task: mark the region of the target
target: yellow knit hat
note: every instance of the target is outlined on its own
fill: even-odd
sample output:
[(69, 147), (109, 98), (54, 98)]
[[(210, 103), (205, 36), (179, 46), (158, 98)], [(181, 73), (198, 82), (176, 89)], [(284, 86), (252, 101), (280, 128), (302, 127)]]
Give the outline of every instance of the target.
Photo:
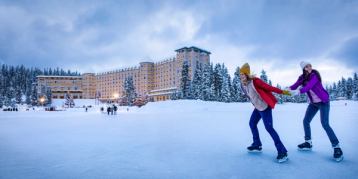
[(240, 69), (240, 73), (247, 74), (245, 75), (250, 75), (250, 67), (248, 63), (245, 63)]

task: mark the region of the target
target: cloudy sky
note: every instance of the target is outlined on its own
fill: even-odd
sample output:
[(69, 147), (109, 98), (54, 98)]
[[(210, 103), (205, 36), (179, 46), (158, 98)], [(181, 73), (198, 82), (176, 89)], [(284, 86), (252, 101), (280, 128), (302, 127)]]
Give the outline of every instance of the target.
[(301, 71), (299, 64), (302, 60), (308, 61), (322, 73), (323, 79), (326, 83), (338, 80), (343, 76), (347, 77), (358, 71), (358, 0), (298, 0), (294, 1), (286, 0), (241, 0), (195, 1), (187, 0), (169, 1), (151, 0), (139, 1), (133, 0), (127, 1), (85, 0), (81, 1), (63, 0), (0, 0), (0, 63), (42, 67), (58, 67), (85, 72), (103, 72), (109, 70), (135, 66), (141, 61), (149, 59), (153, 61), (158, 61), (175, 56), (174, 50), (186, 46), (196, 46), (212, 52), (211, 61), (215, 63), (225, 63), (232, 75), (236, 67), (246, 62), (250, 63), (253, 73), (259, 74), (261, 70), (265, 69), (274, 84), (288, 85), (294, 82)]

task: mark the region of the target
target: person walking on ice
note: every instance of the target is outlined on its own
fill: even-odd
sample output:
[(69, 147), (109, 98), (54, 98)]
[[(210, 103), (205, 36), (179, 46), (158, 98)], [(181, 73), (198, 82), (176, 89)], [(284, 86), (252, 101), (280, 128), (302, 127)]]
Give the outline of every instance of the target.
[[(293, 85), (289, 87), (292, 93), (297, 93), (301, 94), (306, 93), (308, 97), (309, 103), (303, 121), (303, 125), (305, 136), (305, 142), (297, 146), (299, 150), (312, 150), (311, 131), (310, 124), (312, 120), (318, 111), (320, 111), (321, 124), (328, 136), (334, 151), (333, 158), (338, 162), (343, 160), (343, 153), (339, 145), (339, 141), (329, 123), (329, 117), (330, 105), (329, 94), (324, 88), (322, 84), (322, 80), (320, 74), (317, 70), (313, 69), (311, 63), (302, 61), (300, 65), (303, 71), (303, 73)], [(299, 87), (299, 90), (295, 90)]]
[(255, 108), (251, 115), (249, 124), (253, 137), (253, 143), (246, 149), (250, 152), (261, 152), (262, 148), (262, 144), (260, 140), (259, 133), (257, 126), (262, 117), (265, 128), (272, 138), (276, 147), (278, 154), (276, 159), (280, 163), (284, 162), (288, 160), (287, 150), (281, 141), (279, 136), (273, 127), (272, 109), (274, 108), (277, 101), (271, 92), (274, 92), (279, 94), (290, 95), (289, 91), (276, 88), (269, 85), (260, 79), (250, 74), (250, 67), (248, 63), (245, 63), (240, 69), (241, 88), (244, 93), (249, 99)]

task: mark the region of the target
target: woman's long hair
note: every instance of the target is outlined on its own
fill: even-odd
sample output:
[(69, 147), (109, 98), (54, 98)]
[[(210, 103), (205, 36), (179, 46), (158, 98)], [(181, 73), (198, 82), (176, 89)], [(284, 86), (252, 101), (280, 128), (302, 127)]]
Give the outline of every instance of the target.
[(313, 69), (311, 73), (309, 73), (305, 70), (303, 68), (303, 75), (302, 73), (303, 79), (303, 86), (306, 86), (307, 82), (311, 79), (312, 73), (315, 73), (317, 76), (320, 82), (322, 82), (321, 76), (319, 72), (317, 70)]

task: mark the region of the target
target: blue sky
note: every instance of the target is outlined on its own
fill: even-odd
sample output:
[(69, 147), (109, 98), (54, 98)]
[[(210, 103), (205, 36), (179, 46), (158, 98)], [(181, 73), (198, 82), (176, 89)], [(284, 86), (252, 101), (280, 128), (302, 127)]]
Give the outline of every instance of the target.
[(175, 56), (175, 49), (185, 46), (197, 46), (212, 52), (211, 59), (214, 63), (225, 63), (232, 75), (236, 67), (246, 62), (250, 63), (253, 73), (259, 74), (261, 69), (265, 69), (274, 84), (279, 83), (285, 86), (293, 83), (301, 72), (299, 65), (301, 60), (310, 61), (314, 67), (322, 73), (323, 79), (326, 83), (350, 76), (358, 70), (358, 1), (350, 0), (303, 0), (292, 1), (288, 0), (256, 1), (245, 0), (197, 1), (182, 0), (178, 1), (98, 1), (92, 0), (80, 1), (54, 0), (32, 1), (0, 0), (0, 63), (42, 67), (58, 67), (86, 72), (99, 72), (138, 65), (140, 61), (150, 59), (154, 61), (158, 61)]

